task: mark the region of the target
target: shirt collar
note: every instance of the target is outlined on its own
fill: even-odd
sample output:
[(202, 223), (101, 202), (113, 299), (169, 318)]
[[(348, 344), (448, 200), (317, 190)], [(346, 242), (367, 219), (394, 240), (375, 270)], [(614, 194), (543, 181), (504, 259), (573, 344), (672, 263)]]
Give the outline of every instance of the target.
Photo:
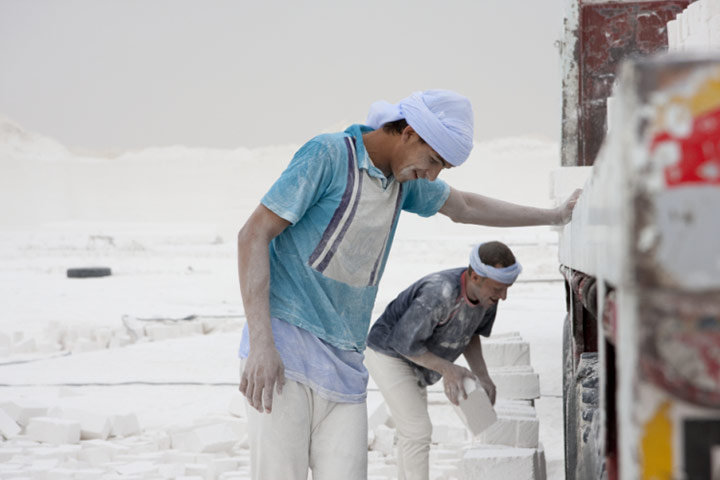
[(353, 124), (344, 131), (355, 139), (355, 143), (357, 156), (358, 167), (367, 171), (370, 176), (379, 179), (384, 189), (386, 189), (396, 181), (392, 175), (389, 178), (384, 175), (382, 171), (373, 164), (364, 146), (362, 135), (375, 130), (365, 125), (357, 124)]

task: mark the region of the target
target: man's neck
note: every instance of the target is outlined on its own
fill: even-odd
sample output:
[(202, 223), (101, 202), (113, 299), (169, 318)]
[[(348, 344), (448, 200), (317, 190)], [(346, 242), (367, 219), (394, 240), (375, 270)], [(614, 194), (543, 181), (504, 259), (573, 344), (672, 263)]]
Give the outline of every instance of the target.
[(394, 144), (395, 136), (387, 133), (380, 129), (363, 134), (363, 143), (367, 152), (373, 163), (387, 177), (392, 176), (391, 159), (391, 154)]

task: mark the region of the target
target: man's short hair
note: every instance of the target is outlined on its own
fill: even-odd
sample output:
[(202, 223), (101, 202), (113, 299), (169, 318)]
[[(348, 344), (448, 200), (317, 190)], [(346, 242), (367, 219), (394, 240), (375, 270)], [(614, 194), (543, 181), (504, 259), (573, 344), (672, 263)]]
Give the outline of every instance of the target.
[[(404, 119), (400, 119), (395, 121), (394, 121), (383, 124), (381, 128), (386, 132), (395, 135), (400, 135), (402, 132), (408, 125), (407, 121)], [(418, 135), (419, 140), (424, 144), (425, 140)]]
[(401, 134), (402, 132), (408, 125), (407, 121), (404, 119), (401, 119), (383, 124), (382, 128), (385, 132), (393, 134)]
[[(497, 241), (491, 241), (484, 243), (478, 247), (478, 255), (483, 263), (490, 266), (495, 267), (499, 264), (501, 268), (508, 267), (515, 264), (516, 260), (514, 255), (508, 246), (501, 242)], [(468, 266), (469, 271), (472, 271), (472, 267)]]

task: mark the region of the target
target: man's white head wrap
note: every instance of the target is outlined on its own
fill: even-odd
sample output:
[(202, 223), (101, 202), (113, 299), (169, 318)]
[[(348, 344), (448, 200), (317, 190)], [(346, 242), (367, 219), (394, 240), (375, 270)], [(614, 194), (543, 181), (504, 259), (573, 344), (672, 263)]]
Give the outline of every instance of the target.
[(366, 124), (376, 130), (386, 123), (404, 119), (426, 143), (430, 145), (444, 160), (455, 166), (462, 164), (468, 158), (473, 146), (473, 133), (474, 119), (470, 101), (464, 96), (448, 90), (428, 90), (420, 92), (416, 92), (396, 104), (383, 101), (376, 102), (371, 105)]
[(478, 249), (483, 244), (478, 244), (473, 247), (470, 254), (470, 266), (475, 273), (483, 277), (490, 278), (501, 283), (509, 285), (514, 283), (517, 278), (522, 271), (522, 266), (516, 261), (513, 265), (502, 268), (497, 268), (493, 266), (485, 264), (480, 260)]

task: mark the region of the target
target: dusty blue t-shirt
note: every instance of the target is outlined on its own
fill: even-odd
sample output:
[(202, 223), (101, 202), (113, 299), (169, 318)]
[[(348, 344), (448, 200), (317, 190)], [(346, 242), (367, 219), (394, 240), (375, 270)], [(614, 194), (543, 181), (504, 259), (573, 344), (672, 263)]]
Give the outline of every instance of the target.
[(292, 224), (270, 243), (270, 314), (307, 331), (329, 344), (343, 350), (363, 351), (378, 286), (395, 232), (400, 211), (405, 210), (424, 216), (434, 215), (447, 200), (450, 189), (446, 182), (421, 179), (400, 183), (384, 175), (370, 160), (363, 144), (362, 134), (373, 130), (368, 127), (354, 124), (344, 132), (320, 135), (307, 142), (295, 155), (288, 167), (263, 198), (262, 204)]
[(404, 356), (418, 356), (428, 351), (453, 363), (462, 354), (474, 335), (489, 336), (495, 320), (497, 304), (488, 309), (480, 305), (471, 303), (467, 298), (465, 286), (466, 266), (430, 274), (420, 279), (398, 295), (386, 308), (384, 312), (373, 325), (368, 337), (368, 347), (383, 354), (404, 359), (410, 364), (422, 385), (435, 384), (442, 377), (439, 373), (410, 362)]

